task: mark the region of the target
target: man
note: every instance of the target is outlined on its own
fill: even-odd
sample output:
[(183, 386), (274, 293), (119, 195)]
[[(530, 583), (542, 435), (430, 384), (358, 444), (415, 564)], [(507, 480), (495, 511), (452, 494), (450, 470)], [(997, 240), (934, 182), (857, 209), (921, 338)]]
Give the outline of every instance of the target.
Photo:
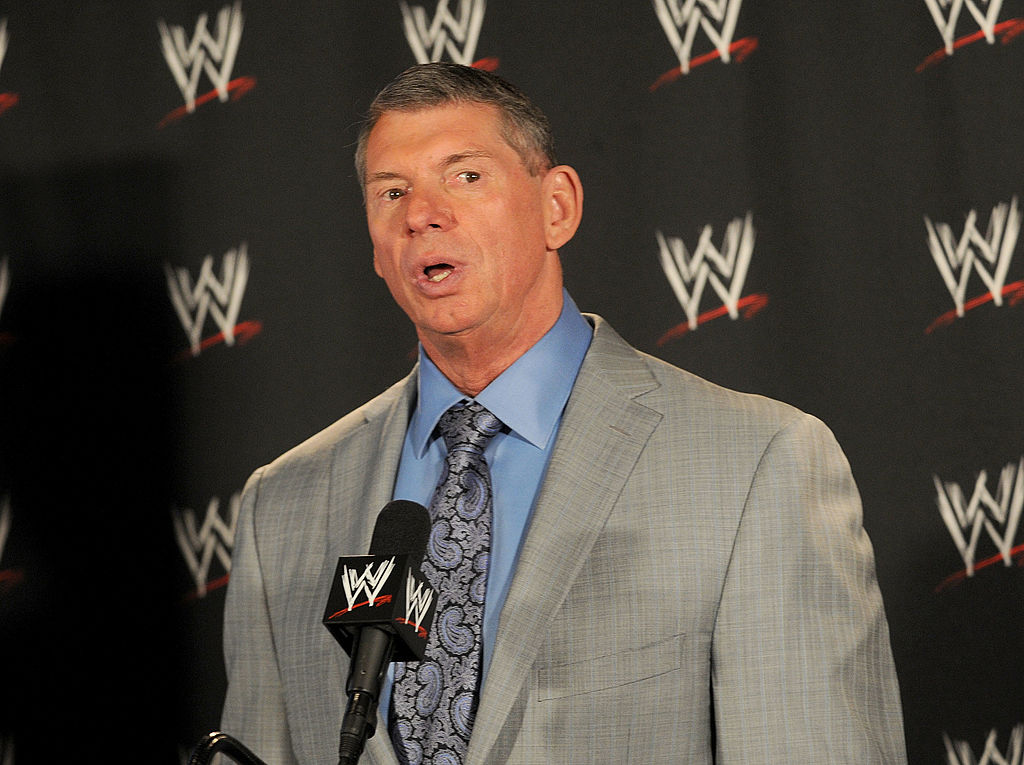
[[(474, 512), (490, 514), (489, 563), (461, 576), (468, 590), (445, 605), (456, 619), (441, 631), (466, 639), (455, 654), (398, 668), (363, 760), (380, 765), (398, 763), (893, 763), (905, 762), (898, 689), (870, 545), (845, 457), (825, 426), (788, 405), (728, 391), (633, 350), (599, 317), (581, 315), (563, 289), (558, 251), (574, 234), (581, 218), (582, 186), (575, 170), (556, 163), (545, 118), (515, 89), (493, 75), (446, 63), (408, 69), (377, 96), (357, 151), (376, 270), (417, 329), (420, 362), (407, 379), (255, 474), (244, 492), (225, 622), (229, 678), (223, 726), (271, 763), (333, 763), (348, 661), (319, 621), (338, 556), (367, 549), (376, 511), (394, 496), (426, 504), (441, 481), (438, 497), (453, 497), (448, 447), (449, 411), (491, 418), (482, 463), (475, 463)], [(464, 561), (475, 526), (456, 533), (443, 499), (433, 498), (428, 575), (445, 577), (447, 553)]]

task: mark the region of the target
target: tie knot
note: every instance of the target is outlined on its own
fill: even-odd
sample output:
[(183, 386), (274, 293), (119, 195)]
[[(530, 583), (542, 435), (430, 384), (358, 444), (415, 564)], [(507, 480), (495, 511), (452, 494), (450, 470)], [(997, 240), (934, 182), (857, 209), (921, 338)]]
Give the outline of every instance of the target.
[(469, 447), (476, 451), (482, 452), (491, 438), (503, 429), (504, 423), (476, 401), (457, 404), (446, 411), (439, 420), (438, 428), (450, 453), (460, 447), (464, 448)]

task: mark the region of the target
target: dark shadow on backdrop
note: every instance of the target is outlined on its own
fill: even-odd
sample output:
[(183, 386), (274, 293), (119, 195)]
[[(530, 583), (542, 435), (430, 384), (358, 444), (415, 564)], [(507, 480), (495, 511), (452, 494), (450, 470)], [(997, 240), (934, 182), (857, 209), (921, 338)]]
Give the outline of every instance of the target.
[(169, 364), (172, 331), (161, 267), (171, 240), (166, 216), (169, 176), (166, 168), (142, 163), (62, 169), (44, 174), (0, 177), (0, 257), (9, 259), (10, 287), (0, 320), (4, 341), (0, 349), (0, 498), (9, 494), (12, 522), (0, 568), (19, 573), (0, 590), (0, 659), (5, 667), (0, 706), (0, 735), (13, 740), (18, 765), (104, 760), (162, 762), (178, 748), (173, 738), (179, 698), (181, 635), (176, 626), (179, 597), (171, 576), (178, 564), (169, 516), (174, 406)]

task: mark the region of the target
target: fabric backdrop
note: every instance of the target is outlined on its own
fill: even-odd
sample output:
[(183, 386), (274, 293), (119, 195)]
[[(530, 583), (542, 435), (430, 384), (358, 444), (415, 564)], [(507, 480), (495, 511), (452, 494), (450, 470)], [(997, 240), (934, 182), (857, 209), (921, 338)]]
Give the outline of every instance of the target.
[(1024, 200), (1024, 0), (917, 0), (834, 3), (817, 0), (647, 0), (581, 3), (480, 0), (0, 0), (0, 765), (52, 762), (147, 750), (143, 762), (178, 763), (203, 732), (216, 728), (225, 684), (220, 625), (240, 488), (250, 472), (380, 391), (410, 368), (416, 336), (371, 269), (371, 251), (351, 161), (358, 119), (379, 87), (417, 60), (446, 59), (492, 69), (523, 87), (552, 118), (562, 160), (580, 170), (586, 194), (583, 228), (563, 252), (568, 287), (581, 308), (603, 314), (635, 346), (729, 387), (783, 399), (827, 421), (845, 448), (860, 488), (891, 628), (912, 763), (1021, 763), (1024, 738), (1022, 635), (1024, 463), (1024, 255), (1019, 237)]

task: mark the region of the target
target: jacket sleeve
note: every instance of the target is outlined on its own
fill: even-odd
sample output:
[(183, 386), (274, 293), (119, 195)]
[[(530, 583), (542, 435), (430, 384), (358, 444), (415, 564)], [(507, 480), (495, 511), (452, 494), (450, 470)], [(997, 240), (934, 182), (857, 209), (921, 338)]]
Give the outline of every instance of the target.
[(898, 765), (906, 761), (899, 692), (881, 596), (876, 582), (872, 546), (863, 528), (859, 496), (846, 459), (830, 431), (815, 418), (804, 415), (779, 430), (764, 451), (750, 485), (729, 565), (715, 624), (712, 647), (712, 688), (715, 711), (717, 762), (726, 765), (799, 762)]
[(269, 613), (263, 579), (263, 570), (255, 533), (255, 511), (258, 500), (261, 475), (261, 469), (249, 479), (243, 492), (241, 509), (238, 520), (224, 617), (224, 648), (228, 685), (221, 726), (223, 731), (237, 738), (267, 763), (291, 765), (297, 762), (293, 753), (275, 647), (275, 639)]

